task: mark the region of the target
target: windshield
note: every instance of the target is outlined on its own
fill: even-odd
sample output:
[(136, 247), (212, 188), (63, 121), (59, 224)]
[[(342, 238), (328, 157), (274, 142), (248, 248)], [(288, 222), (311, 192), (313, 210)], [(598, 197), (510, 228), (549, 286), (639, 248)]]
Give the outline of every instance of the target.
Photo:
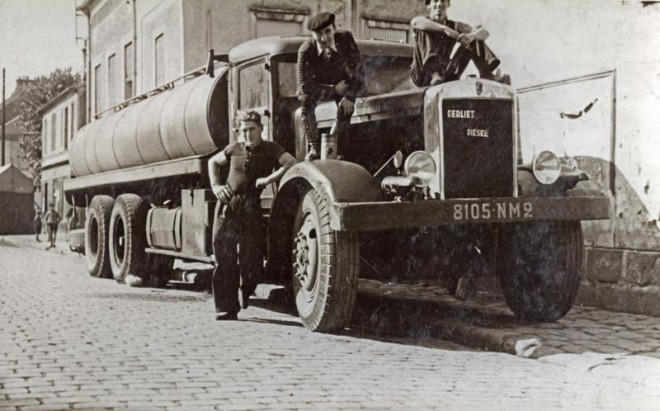
[[(410, 80), (410, 58), (386, 56), (363, 56), (364, 78), (364, 87), (359, 96), (370, 96), (413, 88), (414, 86)], [(296, 62), (278, 62), (279, 82), (279, 93), (280, 97), (296, 97)]]

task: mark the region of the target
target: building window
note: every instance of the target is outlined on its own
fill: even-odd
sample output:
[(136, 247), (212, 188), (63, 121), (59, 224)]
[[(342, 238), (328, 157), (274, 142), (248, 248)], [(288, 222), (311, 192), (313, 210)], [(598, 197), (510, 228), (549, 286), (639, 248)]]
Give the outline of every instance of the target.
[(302, 25), (310, 12), (307, 8), (285, 9), (264, 7), (256, 5), (248, 6), (254, 17), (253, 20), (254, 28), (253, 32), (255, 37), (274, 36), (291, 36), (303, 34)]
[(108, 93), (109, 107), (114, 106), (119, 103), (117, 96), (118, 94), (116, 78), (117, 78), (116, 63), (116, 55), (112, 54), (108, 59)]
[(165, 82), (165, 53), (164, 34), (161, 34), (155, 38), (155, 53), (154, 57), (155, 71), (155, 86), (159, 86)]
[(70, 135), (70, 129), (69, 112), (69, 108), (65, 106), (63, 116), (63, 147), (65, 150), (68, 148), (68, 144)]
[(364, 37), (371, 39), (391, 41), (402, 43), (408, 43), (410, 40), (410, 25), (396, 22), (368, 19), (363, 19), (363, 27)]
[(56, 147), (57, 134), (56, 123), (56, 115), (53, 113), (51, 116), (50, 123), (51, 127), (50, 128), (50, 134), (49, 138), (50, 142), (50, 152), (51, 152), (55, 151)]
[(133, 60), (134, 58), (133, 43), (131, 42), (124, 47), (124, 100), (131, 99), (134, 95), (134, 91), (133, 87), (134, 81), (134, 71)]
[(71, 140), (69, 141), (73, 141), (77, 127), (78, 122), (76, 121), (75, 112), (75, 105), (73, 102), (70, 107), (71, 117)]
[(49, 126), (49, 122), (48, 118), (44, 118), (43, 123), (43, 130), (42, 128), (43, 136), (43, 149), (45, 155), (49, 152), (49, 134), (50, 130)]
[(101, 98), (100, 94), (101, 90), (101, 65), (97, 65), (94, 70), (94, 113), (97, 114), (101, 111)]

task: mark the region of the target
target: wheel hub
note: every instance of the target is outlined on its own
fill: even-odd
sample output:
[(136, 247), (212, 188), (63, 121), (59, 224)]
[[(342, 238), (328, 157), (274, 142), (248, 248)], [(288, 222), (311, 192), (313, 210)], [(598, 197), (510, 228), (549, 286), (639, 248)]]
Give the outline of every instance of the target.
[(294, 239), (293, 256), (294, 275), (305, 292), (313, 292), (316, 283), (317, 261), (318, 250), (317, 249), (316, 230), (312, 222), (307, 218)]

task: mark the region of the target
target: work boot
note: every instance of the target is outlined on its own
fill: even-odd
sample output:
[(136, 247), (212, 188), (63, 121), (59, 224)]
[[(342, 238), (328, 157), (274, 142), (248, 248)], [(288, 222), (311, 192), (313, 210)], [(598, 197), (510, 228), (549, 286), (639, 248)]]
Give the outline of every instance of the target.
[(221, 312), (217, 313), (215, 317), (216, 321), (228, 321), (237, 320), (237, 313), (232, 311), (228, 312)]
[(495, 72), (489, 75), (483, 76), (481, 77), (483, 78), (495, 81), (504, 84), (511, 85), (511, 79), (509, 75), (507, 74), (503, 74), (499, 68)]

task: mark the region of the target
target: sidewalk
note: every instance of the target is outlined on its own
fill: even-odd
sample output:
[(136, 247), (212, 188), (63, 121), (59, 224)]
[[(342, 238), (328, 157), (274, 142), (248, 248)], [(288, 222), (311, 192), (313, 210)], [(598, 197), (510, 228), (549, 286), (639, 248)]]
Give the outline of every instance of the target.
[[(476, 296), (465, 302), (453, 298), (443, 287), (424, 284), (416, 285), (405, 284), (389, 285), (374, 280), (360, 279), (358, 299), (380, 307), (389, 304), (406, 307), (408, 311), (426, 313), (426, 325), (429, 335), (454, 341), (475, 348), (509, 353), (520, 356), (534, 358), (563, 353), (580, 354), (590, 352), (610, 354), (639, 354), (660, 359), (660, 318), (642, 315), (614, 312), (587, 306), (575, 305), (563, 319), (554, 323), (531, 324), (518, 322), (505, 303), (503, 296), (492, 293), (478, 292)], [(368, 322), (374, 322), (374, 318), (368, 318)]]
[(4, 242), (31, 248), (40, 249), (45, 251), (54, 252), (62, 254), (70, 254), (76, 256), (79, 254), (71, 252), (68, 244), (66, 240), (67, 236), (67, 232), (58, 232), (56, 239), (56, 247), (46, 250), (49, 245), (47, 234), (43, 233), (39, 235), (40, 242), (36, 242), (36, 237), (34, 234), (16, 235), (0, 235), (0, 245)]

